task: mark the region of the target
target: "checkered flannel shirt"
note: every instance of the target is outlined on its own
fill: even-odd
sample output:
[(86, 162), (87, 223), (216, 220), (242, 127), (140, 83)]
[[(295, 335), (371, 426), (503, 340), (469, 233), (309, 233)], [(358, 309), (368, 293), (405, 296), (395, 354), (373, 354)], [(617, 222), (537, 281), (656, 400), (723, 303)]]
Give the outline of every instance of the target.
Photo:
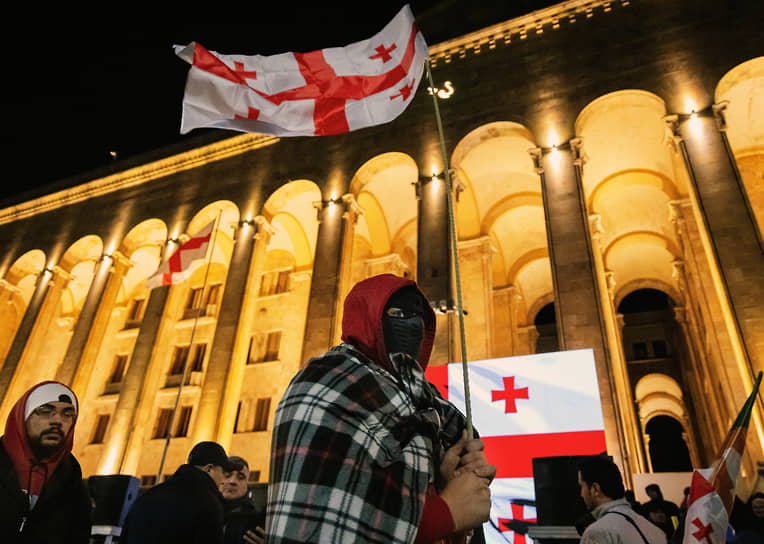
[[(272, 445), (266, 533), (270, 544), (317, 542), (326, 543), (411, 543), (415, 539), (425, 499), (443, 451), (458, 440), (464, 427), (464, 416), (429, 384), (420, 369), (411, 383), (404, 384), (348, 344), (342, 344), (326, 354), (313, 360), (292, 380), (276, 411)], [(422, 388), (429, 388), (431, 408), (415, 407)]]

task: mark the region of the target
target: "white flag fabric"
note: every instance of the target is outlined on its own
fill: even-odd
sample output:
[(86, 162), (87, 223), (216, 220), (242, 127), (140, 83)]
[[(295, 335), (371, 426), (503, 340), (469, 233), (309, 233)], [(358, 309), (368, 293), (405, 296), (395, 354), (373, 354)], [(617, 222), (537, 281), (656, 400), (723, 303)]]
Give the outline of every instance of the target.
[(192, 272), (191, 266), (194, 261), (205, 258), (215, 221), (213, 220), (182, 245), (167, 259), (160, 264), (156, 272), (146, 279), (146, 287), (150, 289), (164, 285), (170, 285), (182, 282), (190, 276)]
[(302, 136), (338, 134), (391, 121), (400, 115), (412, 100), (419, 85), (428, 51), (424, 38), (417, 28), (410, 8), (406, 4), (383, 30), (371, 38), (342, 47), (329, 48), (308, 53), (286, 53), (269, 56), (223, 55), (206, 49), (195, 41), (186, 46), (175, 46), (176, 54), (191, 64), (184, 93), (181, 134), (200, 127), (212, 127), (279, 136)]
[(727, 511), (721, 497), (709, 480), (714, 470), (710, 469), (696, 469), (693, 473), (684, 530), (683, 543), (688, 544), (724, 544), (729, 523)]
[[(511, 531), (516, 522), (535, 522), (532, 459), (538, 457), (596, 455), (606, 451), (603, 416), (592, 349), (561, 352), (469, 362), (469, 376), (473, 422), (485, 444), (485, 451), (488, 462), (497, 466), (497, 476), (491, 486), (492, 502), (490, 522), (484, 526), (487, 542), (511, 542), (522, 544), (532, 541), (527, 536)], [(460, 363), (428, 368), (426, 375), (445, 397), (464, 412), (465, 408), (462, 367)]]

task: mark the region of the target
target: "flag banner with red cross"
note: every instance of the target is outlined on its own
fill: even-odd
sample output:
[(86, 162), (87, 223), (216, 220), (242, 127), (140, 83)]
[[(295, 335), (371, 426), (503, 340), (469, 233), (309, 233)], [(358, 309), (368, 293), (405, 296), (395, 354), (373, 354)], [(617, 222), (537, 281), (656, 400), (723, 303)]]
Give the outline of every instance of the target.
[(759, 372), (749, 396), (740, 411), (722, 445), (720, 453), (712, 468), (704, 469), (696, 469), (693, 473), (688, 500), (688, 509), (685, 521), (683, 541), (686, 544), (720, 544), (726, 541), (729, 519), (734, 501), (737, 480), (745, 447), (748, 428), (763, 374)]
[[(525, 544), (533, 541), (519, 530), (536, 521), (532, 460), (537, 457), (592, 455), (606, 451), (604, 424), (593, 351), (587, 349), (469, 362), (469, 376), (473, 424), (485, 443), (485, 451), (488, 462), (497, 466), (497, 477), (491, 485), (492, 505), (490, 521), (484, 526), (487, 542)], [(451, 364), (427, 368), (426, 376), (437, 389), (464, 413), (465, 407), (462, 364)]]
[(277, 136), (294, 136), (331, 135), (390, 122), (401, 114), (412, 100), (421, 80), (428, 49), (421, 32), (417, 29), (410, 7), (406, 4), (380, 32), (371, 38), (342, 47), (336, 47), (305, 53), (291, 52), (268, 56), (226, 55), (211, 51), (194, 42), (186, 46), (175, 46), (176, 54), (191, 64), (184, 93), (181, 133), (186, 133), (195, 128), (212, 127)]
[(179, 283), (190, 277), (193, 270), (192, 265), (196, 260), (205, 259), (215, 221), (214, 220), (206, 225), (196, 234), (183, 244), (168, 258), (160, 264), (156, 272), (146, 279), (146, 288), (151, 289), (164, 285), (170, 285)]

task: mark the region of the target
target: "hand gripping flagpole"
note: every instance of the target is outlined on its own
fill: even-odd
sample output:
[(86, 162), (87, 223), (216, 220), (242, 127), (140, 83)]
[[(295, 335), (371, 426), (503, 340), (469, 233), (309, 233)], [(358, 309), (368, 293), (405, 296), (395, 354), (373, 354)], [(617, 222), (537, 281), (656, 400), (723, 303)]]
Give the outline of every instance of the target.
[(449, 165), (438, 102), (438, 98), (432, 76), (429, 58), (425, 59), (425, 65), (430, 88), (433, 89), (432, 95), (439, 137), (445, 177), (449, 230), (449, 235), (451, 242), (451, 250), (454, 269), (457, 305), (457, 312), (459, 323), (465, 401), (466, 429), (470, 438), (474, 435), (473, 431), (471, 407), (468, 362), (466, 348), (465, 330), (459, 265), (458, 250), (454, 216), (452, 190), (453, 185), (451, 178)]
[[(166, 439), (157, 476), (157, 483), (161, 483), (161, 478), (163, 474), (163, 470), (166, 457), (172, 437), (172, 431), (175, 425), (177, 411), (183, 387), (188, 375), (189, 369), (189, 363), (192, 350), (195, 333), (200, 311), (195, 313), (189, 344), (189, 349), (185, 357), (182, 376), (178, 388), (172, 413), (166, 435)], [(207, 250), (206, 266), (202, 288), (202, 297), (204, 294), (208, 278), (211, 261), (212, 252), (214, 251), (215, 243), (220, 221), (222, 210), (219, 210), (213, 228), (213, 235)]]

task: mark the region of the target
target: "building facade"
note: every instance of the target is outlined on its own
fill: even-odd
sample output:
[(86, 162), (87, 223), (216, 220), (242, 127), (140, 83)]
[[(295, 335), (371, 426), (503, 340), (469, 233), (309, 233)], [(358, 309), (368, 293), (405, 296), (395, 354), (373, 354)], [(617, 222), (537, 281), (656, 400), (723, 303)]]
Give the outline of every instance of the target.
[[(764, 60), (759, 28), (764, 10), (759, 2), (624, 0), (572, 0), (429, 47), (436, 90), (423, 83), (408, 110), (392, 123), (338, 136), (289, 139), (208, 131), (154, 157), (0, 210), (0, 420), (4, 421), (14, 401), (34, 382), (54, 378), (72, 385), (82, 404), (74, 450), (86, 475), (124, 473), (155, 482), (169, 433), (165, 473), (173, 472), (196, 440), (213, 439), (248, 459), (256, 479), (267, 482), (272, 414), (288, 382), (307, 360), (340, 341), (343, 298), (356, 281), (384, 271), (417, 279), (438, 314), (438, 333), (431, 365), (460, 360), (460, 331), (455, 313), (444, 168), (451, 168), (467, 356), (474, 360), (567, 349), (594, 349), (609, 451), (628, 474), (709, 465), (764, 363)], [(183, 283), (148, 290), (144, 282), (164, 258), (210, 221), (215, 221), (209, 255)], [(757, 402), (742, 471), (751, 484), (763, 454), (762, 404)], [(444, 162), (433, 107), (433, 92), (438, 96), (448, 162)]]

